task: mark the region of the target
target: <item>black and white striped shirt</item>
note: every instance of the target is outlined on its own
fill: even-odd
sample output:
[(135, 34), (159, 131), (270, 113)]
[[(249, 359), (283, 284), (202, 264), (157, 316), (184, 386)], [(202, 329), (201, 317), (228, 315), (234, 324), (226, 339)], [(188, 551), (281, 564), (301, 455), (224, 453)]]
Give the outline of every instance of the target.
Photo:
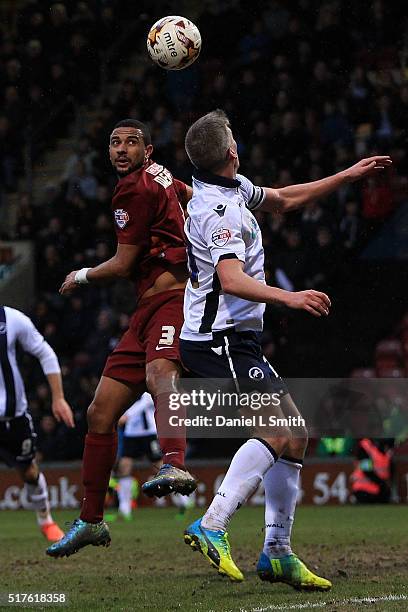
[(190, 278), (186, 288), (184, 303), (184, 323), (180, 337), (185, 340), (211, 340), (213, 332), (221, 331), (231, 327), (242, 331), (247, 330), (262, 331), (265, 304), (248, 301), (222, 292), (216, 270), (217, 263), (224, 258), (238, 258), (244, 265), (244, 272), (265, 284), (264, 263), (264, 254), (260, 228), (252, 212), (263, 203), (265, 196), (263, 188), (254, 186), (246, 177), (238, 174), (235, 179), (225, 178), (197, 171), (193, 174), (193, 196), (188, 205), (188, 217), (185, 227), (187, 241)]
[(0, 306), (0, 420), (5, 420), (21, 416), (27, 411), (27, 402), (23, 380), (16, 359), (16, 350), (17, 342), (26, 351), (39, 359), (42, 368), (45, 375), (61, 372), (55, 353), (27, 316), (15, 309), (5, 306)]

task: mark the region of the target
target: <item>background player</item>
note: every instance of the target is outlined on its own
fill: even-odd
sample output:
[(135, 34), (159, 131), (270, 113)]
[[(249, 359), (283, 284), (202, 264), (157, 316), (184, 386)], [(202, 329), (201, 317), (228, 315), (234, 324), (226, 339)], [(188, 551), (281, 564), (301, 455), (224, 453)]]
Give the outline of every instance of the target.
[(17, 345), (38, 359), (51, 388), (52, 398), (52, 410), (57, 421), (62, 421), (69, 427), (75, 427), (71, 408), (65, 400), (64, 395), (59, 364), (55, 353), (27, 316), (16, 309), (0, 305), (0, 457), (11, 467), (15, 467), (24, 482), (27, 500), (36, 512), (38, 524), (43, 535), (52, 543), (59, 540), (65, 535), (54, 521), (51, 515), (46, 481), (35, 460), (36, 447), (35, 442), (36, 438), (31, 417), (28, 411), (28, 405), (23, 380), (17, 363), (16, 354)]
[[(189, 204), (186, 231), (189, 248), (191, 277), (187, 287), (184, 306), (185, 322), (181, 333), (180, 348), (183, 363), (195, 376), (209, 378), (232, 377), (238, 391), (246, 384), (247, 389), (280, 394), (280, 406), (275, 410), (278, 417), (299, 415), (284, 383), (262, 354), (259, 336), (261, 331), (265, 304), (282, 304), (291, 308), (304, 310), (316, 316), (329, 315), (330, 301), (326, 294), (314, 290), (291, 292), (267, 286), (265, 282), (263, 249), (260, 228), (251, 210), (286, 212), (311, 199), (325, 196), (345, 183), (356, 181), (392, 163), (388, 156), (379, 156), (363, 160), (334, 176), (307, 184), (275, 189), (255, 187), (249, 180), (237, 173), (239, 162), (237, 147), (226, 116), (222, 111), (214, 111), (201, 118), (190, 127), (186, 137), (186, 150), (195, 168), (193, 184), (194, 194)], [(264, 432), (260, 428), (235, 454), (222, 484), (203, 518), (192, 524), (185, 532), (185, 541), (195, 549), (199, 549), (220, 572), (237, 581), (243, 580), (243, 575), (231, 558), (226, 530), (232, 516), (264, 480), (266, 511), (265, 544), (258, 563), (258, 574), (263, 580), (287, 582), (297, 589), (326, 590), (331, 588), (331, 582), (313, 574), (291, 551), (290, 538), (296, 505), (300, 472), (307, 443), (307, 432), (304, 427), (298, 430), (295, 437), (288, 428), (275, 432)]]
[[(135, 481), (132, 475), (134, 460), (147, 458), (156, 470), (160, 469), (162, 462), (162, 456), (157, 436), (154, 414), (154, 405), (151, 395), (146, 392), (126, 412), (120, 419), (118, 425), (124, 427), (119, 453), (118, 465), (116, 470), (118, 483), (117, 492), (119, 504), (119, 514), (127, 520), (132, 519), (132, 500)], [(170, 498), (179, 510), (178, 516), (184, 515), (185, 511), (194, 506), (194, 501), (189, 496), (173, 493)]]
[(174, 491), (184, 494), (191, 493), (196, 487), (195, 479), (184, 469), (185, 435), (182, 429), (174, 437), (161, 436), (161, 420), (168, 421), (168, 401), (165, 394), (159, 395), (159, 388), (173, 388), (180, 372), (178, 341), (183, 318), (182, 304), (187, 274), (184, 228), (184, 217), (181, 202), (185, 205), (191, 194), (191, 188), (172, 177), (168, 170), (150, 160), (153, 148), (149, 131), (143, 123), (130, 119), (117, 123), (111, 135), (109, 149), (111, 162), (119, 177), (112, 201), (112, 208), (118, 242), (115, 256), (96, 267), (71, 272), (66, 278), (61, 288), (61, 294), (68, 294), (80, 285), (91, 283), (105, 283), (120, 278), (129, 278), (135, 281), (138, 301), (137, 309), (131, 320), (130, 327), (108, 359), (93, 400), (88, 410), (88, 428), (83, 459), (83, 480), (85, 491), (81, 513), (64, 539), (47, 550), (48, 555), (57, 557), (72, 554), (87, 544), (106, 545), (110, 543), (109, 529), (103, 519), (104, 501), (112, 468), (116, 459), (117, 443), (116, 425), (120, 417), (148, 387), (155, 401), (158, 436), (163, 456), (163, 466), (156, 477), (143, 487), (149, 495), (162, 496)]
[(132, 475), (134, 459), (147, 458), (158, 472), (162, 464), (162, 456), (156, 434), (156, 429), (154, 415), (154, 404), (151, 395), (147, 392), (126, 411), (117, 424), (124, 427), (121, 450), (117, 468), (118, 486), (119, 513), (126, 519), (131, 518), (133, 476)]

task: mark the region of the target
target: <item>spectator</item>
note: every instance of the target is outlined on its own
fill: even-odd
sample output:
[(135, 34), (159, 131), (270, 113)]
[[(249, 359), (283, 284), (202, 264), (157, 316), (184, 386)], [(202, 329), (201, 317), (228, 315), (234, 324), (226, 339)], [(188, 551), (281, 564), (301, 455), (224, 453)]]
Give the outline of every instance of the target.
[(352, 200), (347, 202), (346, 201), (344, 214), (339, 223), (339, 230), (341, 235), (344, 248), (348, 251), (352, 251), (357, 246), (360, 232), (360, 221), (358, 215), (358, 203)]
[(89, 139), (85, 136), (81, 136), (75, 149), (67, 160), (61, 179), (64, 183), (73, 177), (78, 168), (78, 162), (82, 161), (84, 165), (84, 170), (87, 175), (91, 175), (93, 172), (93, 162), (97, 154), (90, 144)]
[(66, 198), (69, 201), (73, 200), (75, 195), (76, 195), (87, 200), (96, 200), (97, 188), (98, 184), (96, 179), (87, 169), (85, 161), (83, 159), (79, 159), (76, 164), (72, 175), (68, 182)]
[(14, 131), (19, 131), (23, 121), (23, 104), (20, 98), (19, 92), (17, 86), (7, 86), (4, 93), (4, 98), (3, 107), (4, 113), (10, 123), (10, 128)]
[(306, 265), (300, 232), (298, 229), (292, 228), (286, 231), (285, 240), (285, 248), (278, 254), (275, 275), (278, 286), (289, 291), (300, 290), (303, 288), (303, 281), (306, 270)]
[(39, 456), (39, 461), (54, 461), (60, 459), (65, 456), (61, 444), (65, 445), (64, 437), (58, 434), (58, 426), (54, 417), (50, 414), (46, 414), (40, 418), (38, 429), (38, 445), (40, 449)]
[(382, 95), (376, 102), (377, 109), (374, 115), (373, 120), (376, 138), (383, 145), (389, 145), (394, 132), (393, 121), (391, 114), (391, 100), (389, 95)]
[(391, 188), (388, 184), (373, 177), (370, 177), (366, 182), (362, 189), (362, 214), (363, 218), (371, 222), (380, 221), (390, 214), (394, 208), (393, 197)]
[(18, 134), (11, 129), (10, 122), (6, 116), (0, 114), (0, 176), (2, 184), (7, 191), (13, 191), (16, 184), (17, 170), (18, 165), (21, 160), (19, 156), (18, 138)]
[(329, 215), (317, 201), (311, 201), (303, 210), (301, 217), (302, 229), (303, 234), (308, 241), (313, 241), (316, 237), (318, 228), (323, 225), (328, 224)]
[(72, 30), (72, 25), (68, 17), (66, 6), (62, 3), (54, 3), (49, 10), (49, 25), (45, 39), (47, 42), (47, 52), (50, 57), (54, 57), (67, 50), (68, 43)]
[(307, 274), (305, 286), (310, 286), (322, 291), (326, 291), (329, 284), (329, 280), (336, 269), (339, 265), (340, 257), (340, 252), (337, 243), (334, 241), (332, 231), (326, 226), (322, 226), (317, 230), (316, 237), (316, 247), (310, 249), (309, 253), (307, 269)]
[(56, 290), (60, 285), (64, 270), (63, 263), (57, 249), (54, 245), (49, 244), (45, 249), (41, 259), (42, 260), (37, 275), (38, 283), (40, 290), (47, 294), (55, 294)]
[(35, 212), (31, 204), (29, 193), (20, 193), (19, 205), (17, 213), (16, 226), (16, 238), (23, 240), (30, 240), (35, 238), (38, 227)]
[(27, 42), (25, 50), (25, 80), (29, 86), (34, 85), (42, 88), (46, 85), (48, 69), (48, 61), (44, 56), (42, 44), (40, 40), (32, 38)]

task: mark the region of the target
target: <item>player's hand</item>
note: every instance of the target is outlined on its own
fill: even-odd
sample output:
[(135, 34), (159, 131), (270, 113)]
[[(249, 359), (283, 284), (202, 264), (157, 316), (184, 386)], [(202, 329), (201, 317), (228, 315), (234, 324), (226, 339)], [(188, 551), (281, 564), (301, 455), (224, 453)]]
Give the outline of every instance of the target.
[(313, 290), (305, 290), (307, 291), (293, 292), (289, 292), (285, 302), (288, 307), (294, 309), (306, 310), (306, 311), (315, 316), (319, 317), (323, 315), (328, 316), (331, 303), (329, 297), (324, 293)]
[(377, 173), (380, 170), (384, 169), (392, 164), (392, 159), (388, 156), (375, 156), (363, 159), (344, 171), (348, 181), (353, 182)]
[(75, 426), (73, 413), (71, 408), (64, 398), (60, 398), (53, 401), (52, 404), (52, 411), (55, 418), (58, 422), (64, 422), (64, 424), (73, 429)]
[(64, 281), (59, 290), (59, 293), (63, 295), (72, 293), (78, 286), (78, 283), (75, 282), (75, 276), (77, 272), (78, 271), (73, 271), (67, 275)]

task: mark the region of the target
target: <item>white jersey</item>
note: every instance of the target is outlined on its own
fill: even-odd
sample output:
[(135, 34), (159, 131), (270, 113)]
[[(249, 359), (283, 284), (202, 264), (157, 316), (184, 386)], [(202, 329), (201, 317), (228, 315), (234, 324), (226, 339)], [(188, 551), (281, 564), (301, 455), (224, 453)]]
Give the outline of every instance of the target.
[(138, 437), (156, 435), (156, 428), (154, 416), (155, 407), (151, 395), (146, 392), (125, 412), (127, 418), (124, 430), (124, 435), (128, 437)]
[(180, 336), (184, 340), (212, 340), (212, 332), (221, 331), (232, 327), (239, 331), (249, 330), (256, 331), (262, 330), (265, 305), (222, 293), (216, 270), (217, 263), (222, 259), (235, 257), (245, 264), (243, 272), (265, 284), (264, 263), (264, 255), (261, 232), (257, 222), (251, 211), (259, 207), (265, 198), (264, 190), (260, 187), (256, 187), (245, 177), (238, 174), (235, 180), (196, 171), (193, 177), (193, 196), (188, 205), (188, 217), (185, 227), (188, 249), (190, 276), (186, 289), (184, 304), (184, 323)]
[(16, 350), (17, 342), (27, 352), (39, 359), (44, 375), (61, 372), (55, 353), (27, 316), (13, 308), (0, 306), (0, 420), (9, 419), (21, 416), (27, 411), (27, 402), (23, 380), (16, 361)]

